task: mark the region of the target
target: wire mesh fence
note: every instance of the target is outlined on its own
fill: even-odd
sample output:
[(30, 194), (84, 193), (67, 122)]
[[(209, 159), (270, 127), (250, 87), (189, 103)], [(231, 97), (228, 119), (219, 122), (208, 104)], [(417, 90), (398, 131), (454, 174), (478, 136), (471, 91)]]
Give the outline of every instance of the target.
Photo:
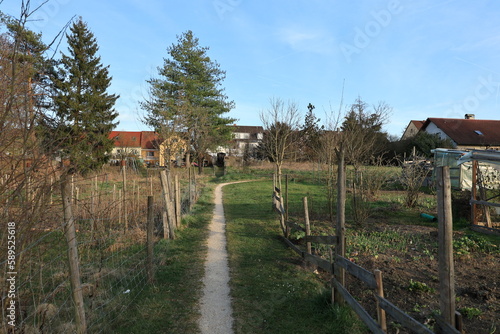
[[(78, 288), (83, 296), (87, 333), (108, 333), (112, 328), (113, 324), (148, 284), (146, 264), (147, 250), (146, 237), (148, 210), (148, 196), (154, 196), (153, 213), (156, 239), (163, 237), (163, 212), (165, 205), (158, 171), (151, 170), (145, 175), (133, 174), (125, 176), (121, 173), (105, 173), (84, 177), (71, 177), (71, 201), (75, 226), (81, 284)], [(1, 214), (0, 247), (0, 266), (3, 278), (0, 283), (2, 310), (2, 329), (7, 332), (66, 333), (75, 332), (78, 325), (75, 320), (75, 306), (68, 265), (68, 248), (65, 233), (66, 224), (63, 215), (61, 189), (58, 179), (54, 173), (41, 178), (8, 185), (3, 181), (2, 202), (4, 206)], [(172, 172), (179, 176), (181, 213), (186, 215), (199, 190), (184, 168)]]

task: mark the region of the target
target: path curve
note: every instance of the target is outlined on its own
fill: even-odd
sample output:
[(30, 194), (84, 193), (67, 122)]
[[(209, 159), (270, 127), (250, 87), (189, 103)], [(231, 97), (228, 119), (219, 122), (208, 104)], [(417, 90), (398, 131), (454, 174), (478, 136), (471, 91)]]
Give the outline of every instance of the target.
[(212, 220), (209, 226), (208, 249), (208, 253), (205, 262), (205, 275), (203, 281), (204, 288), (202, 298), (200, 303), (201, 313), (199, 324), (202, 333), (207, 334), (233, 334), (232, 328), (233, 322), (229, 283), (229, 273), (226, 236), (225, 231), (225, 224), (224, 211), (222, 201), (222, 188), (226, 185), (240, 182), (219, 184), (215, 189), (214, 194), (214, 198), (215, 206)]

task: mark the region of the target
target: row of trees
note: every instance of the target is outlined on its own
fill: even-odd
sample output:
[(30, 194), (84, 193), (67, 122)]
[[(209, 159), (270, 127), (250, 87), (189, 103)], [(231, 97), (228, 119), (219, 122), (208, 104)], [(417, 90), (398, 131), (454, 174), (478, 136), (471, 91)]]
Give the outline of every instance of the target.
[[(28, 3), (23, 1), (21, 19), (15, 19), (2, 14), (2, 23), (8, 31), (0, 36), (2, 47), (1, 61), (9, 65), (3, 67), (5, 76), (2, 102), (3, 108), (0, 129), (8, 140), (18, 136), (7, 135), (8, 131), (26, 131), (32, 133), (27, 137), (38, 141), (35, 148), (47, 156), (57, 156), (66, 162), (66, 173), (84, 173), (100, 168), (108, 159), (113, 143), (107, 136), (116, 125), (117, 114), (114, 105), (119, 96), (107, 93), (112, 78), (109, 74), (109, 66), (103, 66), (98, 55), (99, 48), (96, 39), (83, 20), (79, 17), (71, 26), (67, 37), (68, 53), (62, 53), (59, 61), (46, 54), (51, 46), (42, 43), (42, 36), (27, 29), (26, 24), (32, 14)], [(177, 37), (178, 41), (167, 48), (169, 57), (165, 58), (163, 66), (158, 68), (158, 77), (149, 79), (150, 96), (140, 104), (146, 112), (143, 122), (155, 130), (167, 144), (182, 140), (188, 144), (187, 165), (191, 153), (198, 159), (200, 168), (206, 151), (228, 143), (231, 139), (231, 126), (236, 120), (225, 116), (235, 105), (225, 94), (222, 85), (226, 73), (207, 54), (208, 48), (200, 46), (198, 40), (190, 30)], [(26, 148), (27, 144), (17, 141), (16, 145)], [(8, 145), (2, 145), (7, 153), (11, 153)], [(172, 145), (165, 145), (169, 151)]]
[(392, 109), (385, 101), (371, 106), (359, 97), (344, 111), (331, 111), (323, 125), (314, 113), (315, 105), (309, 104), (303, 122), (299, 108), (295, 102), (286, 103), (277, 97), (270, 100), (270, 108), (262, 112), (260, 117), (266, 131), (263, 141), (257, 149), (256, 156), (261, 157), (266, 157), (277, 163), (277, 170), (279, 174), (281, 163), (286, 160), (299, 161), (310, 161), (326, 163), (332, 160), (331, 154), (342, 144), (346, 154), (346, 162), (358, 170), (362, 165), (378, 163), (394, 164), (405, 157), (417, 152), (420, 157), (428, 158), (431, 154), (431, 150), (437, 147), (451, 147), (451, 143), (437, 136), (422, 132), (418, 133), (415, 137), (403, 140), (393, 138), (383, 131), (383, 127), (389, 120)]
[[(1, 35), (2, 53), (0, 60), (3, 64), (2, 96), (0, 128), (3, 140), (7, 141), (6, 145), (2, 145), (4, 155), (16, 160), (12, 162), (11, 167), (21, 163), (35, 164), (41, 161), (40, 156), (53, 157), (57, 156), (67, 162), (64, 169), (66, 174), (79, 173), (84, 174), (101, 167), (107, 158), (107, 154), (111, 149), (112, 143), (108, 138), (108, 134), (116, 124), (117, 111), (113, 108), (118, 96), (106, 93), (112, 81), (107, 67), (103, 66), (97, 53), (99, 49), (96, 40), (84, 21), (80, 18), (75, 21), (70, 28), (70, 33), (66, 34), (68, 46), (68, 54), (61, 53), (61, 59), (57, 60), (46, 54), (51, 46), (43, 43), (41, 34), (37, 34), (26, 28), (26, 23), (32, 13), (28, 7), (23, 6), (21, 19), (14, 19), (2, 14), (2, 22), (8, 31)], [(23, 155), (21, 160), (18, 154)]]

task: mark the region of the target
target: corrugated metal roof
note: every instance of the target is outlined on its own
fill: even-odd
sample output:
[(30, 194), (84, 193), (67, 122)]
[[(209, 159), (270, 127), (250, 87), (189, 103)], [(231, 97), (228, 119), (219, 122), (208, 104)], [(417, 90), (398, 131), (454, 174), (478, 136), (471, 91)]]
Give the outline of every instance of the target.
[(423, 131), (432, 122), (447, 135), (458, 145), (494, 146), (500, 146), (500, 120), (461, 119), (439, 118), (428, 118), (425, 123), (422, 129)]

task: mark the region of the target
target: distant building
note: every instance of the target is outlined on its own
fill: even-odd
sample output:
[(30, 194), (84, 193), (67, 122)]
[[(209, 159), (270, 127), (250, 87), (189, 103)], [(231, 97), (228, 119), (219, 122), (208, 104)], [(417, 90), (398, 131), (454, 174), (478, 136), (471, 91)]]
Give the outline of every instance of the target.
[(150, 131), (133, 132), (127, 131), (113, 131), (109, 134), (108, 138), (113, 140), (114, 144), (114, 147), (111, 153), (112, 157), (112, 160), (117, 161), (129, 158), (139, 159), (148, 165), (159, 165), (160, 155), (160, 141), (157, 133)]
[(210, 155), (214, 157), (221, 154), (231, 156), (243, 156), (246, 150), (251, 151), (255, 149), (259, 144), (262, 140), (264, 135), (264, 130), (262, 126), (245, 126), (233, 125), (233, 138), (230, 144), (226, 146), (221, 146), (217, 148), (216, 153), (210, 151)]
[(435, 118), (428, 118), (425, 122), (420, 131), (424, 131), (430, 134), (436, 134), (443, 139), (449, 139), (455, 148), (460, 150), (473, 149), (483, 150), (486, 149), (500, 149), (500, 120), (483, 120), (475, 119), (474, 115), (467, 114), (465, 119)]
[(231, 150), (230, 154), (238, 156), (242, 156), (247, 148), (251, 151), (256, 148), (262, 140), (264, 135), (264, 130), (262, 126), (242, 126), (234, 125), (233, 136), (233, 142), (231, 146)]
[(423, 126), (425, 122), (425, 120), (423, 121), (416, 120), (412, 120), (408, 125), (403, 134), (401, 138), (401, 140), (403, 140), (411, 138), (415, 136), (420, 130)]
[(444, 118), (428, 118), (424, 121), (412, 120), (407, 127), (400, 140), (408, 139), (415, 136), (419, 132), (424, 132), (437, 135), (442, 139), (451, 141), (455, 149), (462, 150), (477, 149), (481, 150), (486, 149), (500, 149), (500, 120), (484, 120), (476, 119), (473, 114), (466, 114), (464, 119)]

